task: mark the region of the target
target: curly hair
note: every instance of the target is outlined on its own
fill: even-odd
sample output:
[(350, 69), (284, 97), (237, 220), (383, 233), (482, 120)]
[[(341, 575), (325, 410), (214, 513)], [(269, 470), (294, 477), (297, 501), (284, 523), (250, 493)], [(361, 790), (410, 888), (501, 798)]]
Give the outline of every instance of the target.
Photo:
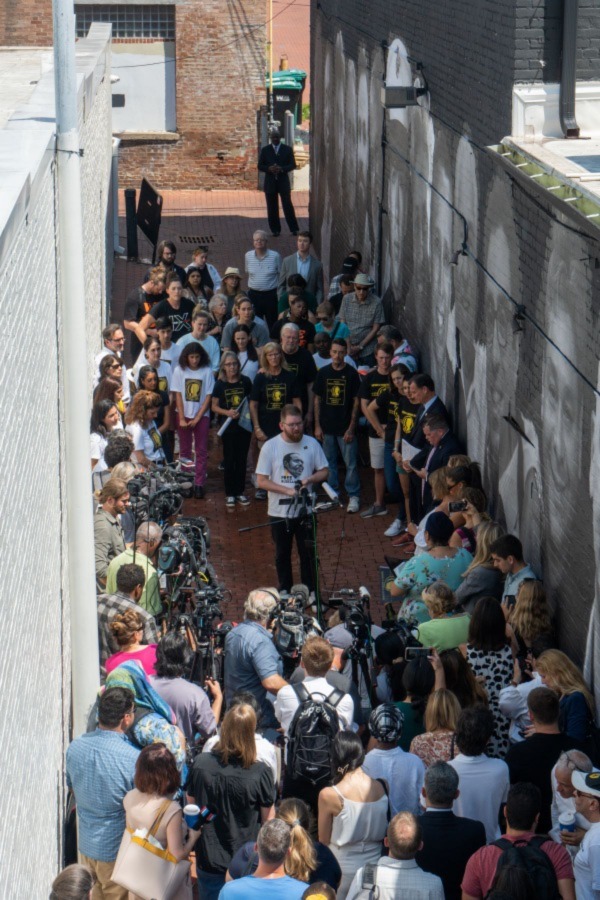
[(125, 415), (125, 423), (130, 424), (138, 423), (143, 426), (146, 426), (146, 415), (149, 409), (154, 408), (160, 408), (162, 402), (159, 395), (153, 392), (143, 390), (139, 390), (134, 396), (130, 405)]
[(550, 634), (553, 630), (552, 619), (548, 608), (546, 595), (541, 581), (525, 580), (520, 584), (516, 598), (516, 602), (509, 620), (511, 625), (528, 646), (537, 637), (542, 634)]

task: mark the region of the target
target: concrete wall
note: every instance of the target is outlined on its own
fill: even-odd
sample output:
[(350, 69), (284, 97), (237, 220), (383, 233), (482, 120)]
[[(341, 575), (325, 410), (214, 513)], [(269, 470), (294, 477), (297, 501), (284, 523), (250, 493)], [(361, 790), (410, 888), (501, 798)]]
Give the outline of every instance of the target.
[[(578, 663), (583, 663), (594, 596), (599, 598), (597, 546), (600, 535), (598, 429), (600, 270), (596, 268), (599, 233), (553, 206), (551, 195), (534, 197), (492, 159), (483, 144), (492, 134), (501, 137), (510, 130), (510, 99), (516, 50), (509, 28), (501, 30), (508, 3), (488, 22), (474, 7), (493, 8), (489, 3), (418, 4), (373, 2), (368, 24), (357, 17), (356, 3), (326, 0), (313, 9), (313, 134), (311, 222), (324, 263), (334, 273), (351, 247), (360, 248), (373, 275), (378, 278), (390, 316), (420, 348), (424, 369), (434, 375), (440, 394), (450, 403), (458, 431), (473, 458), (481, 460), (494, 514), (523, 539), (527, 557), (545, 580), (556, 613), (562, 645)], [(410, 57), (423, 63), (431, 88), (430, 109), (413, 108), (388, 113), (386, 154), (383, 166), (381, 82), (411, 84)], [(514, 306), (507, 294), (525, 307), (535, 324), (527, 323), (515, 334)], [(461, 256), (457, 268), (448, 263), (463, 240), (463, 219), (467, 221), (469, 256)], [(590, 639), (587, 668), (591, 674), (595, 657)], [(596, 692), (600, 696), (600, 674), (594, 671)], [(380, 43), (388, 42), (387, 60)], [(502, 71), (496, 58), (505, 57)]]
[[(0, 469), (0, 647), (0, 742), (3, 748), (3, 788), (0, 798), (0, 892), (2, 898), (44, 897), (62, 862), (62, 823), (65, 799), (64, 752), (70, 736), (70, 627), (66, 548), (66, 512), (61, 375), (61, 327), (57, 279), (58, 253), (69, 251), (58, 247), (55, 230), (56, 196), (53, 126), (53, 71), (42, 76), (28, 102), (19, 108), (0, 133), (0, 145), (3, 163), (0, 178), (0, 319), (3, 323), (4, 347), (0, 378), (0, 415), (4, 423), (2, 461)], [(81, 373), (91, 387), (93, 353), (99, 351), (108, 269), (112, 259), (112, 240), (106, 220), (111, 160), (109, 54), (109, 31), (104, 27), (78, 46), (87, 56), (78, 61), (83, 204), (86, 253), (86, 295), (80, 299), (87, 309), (88, 371)], [(40, 839), (24, 840), (26, 832)]]

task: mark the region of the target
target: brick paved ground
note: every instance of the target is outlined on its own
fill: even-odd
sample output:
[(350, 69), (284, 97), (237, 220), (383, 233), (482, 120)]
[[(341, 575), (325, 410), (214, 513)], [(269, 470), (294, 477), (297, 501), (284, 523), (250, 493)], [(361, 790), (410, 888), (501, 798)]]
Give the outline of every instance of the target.
[[(211, 559), (219, 578), (232, 592), (233, 600), (227, 616), (239, 616), (242, 603), (249, 590), (261, 584), (276, 584), (271, 538), (268, 528), (240, 534), (238, 529), (266, 521), (266, 503), (254, 503), (248, 508), (229, 511), (225, 508), (222, 477), (217, 468), (220, 458), (219, 439), (211, 432), (207, 498), (203, 501), (187, 501), (186, 512), (206, 516), (212, 536)], [(244, 252), (251, 247), (252, 230), (265, 226), (264, 196), (258, 192), (199, 192), (165, 192), (161, 238), (173, 238), (178, 248), (178, 263), (187, 264), (192, 245), (180, 240), (186, 236), (210, 238), (211, 261), (222, 272), (227, 265), (236, 265), (243, 271)], [(364, 520), (340, 510), (324, 514), (319, 520), (319, 544), (322, 589), (366, 586), (372, 591), (375, 602), (379, 596), (378, 565), (384, 562), (383, 554), (391, 552), (390, 541), (382, 536), (392, 517)], [(140, 284), (146, 266), (117, 259), (113, 282), (113, 321), (121, 321), (124, 298), (129, 290)], [(294, 200), (301, 227), (307, 226), (307, 192), (294, 192)], [(291, 235), (283, 234), (279, 239), (273, 238), (270, 245), (286, 255), (293, 251), (295, 243)], [(363, 486), (363, 503), (372, 502), (372, 479), (368, 467), (361, 470)], [(148, 245), (140, 239), (140, 254), (149, 255)], [(121, 243), (125, 244), (125, 224), (120, 220)], [(379, 604), (374, 602), (374, 618), (379, 614)], [(253, 497), (253, 489), (248, 485), (248, 494)]]

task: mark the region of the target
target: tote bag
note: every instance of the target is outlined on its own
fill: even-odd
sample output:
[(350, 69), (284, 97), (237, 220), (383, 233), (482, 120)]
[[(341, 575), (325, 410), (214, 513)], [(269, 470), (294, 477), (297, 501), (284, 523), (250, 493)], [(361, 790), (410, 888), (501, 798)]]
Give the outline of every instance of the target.
[(165, 813), (171, 801), (166, 800), (159, 812), (146, 838), (135, 835), (130, 828), (125, 830), (111, 879), (115, 883), (146, 900), (173, 900), (174, 897), (191, 899), (192, 893), (189, 860), (177, 861), (169, 852), (156, 846), (148, 840), (149, 835), (155, 836)]

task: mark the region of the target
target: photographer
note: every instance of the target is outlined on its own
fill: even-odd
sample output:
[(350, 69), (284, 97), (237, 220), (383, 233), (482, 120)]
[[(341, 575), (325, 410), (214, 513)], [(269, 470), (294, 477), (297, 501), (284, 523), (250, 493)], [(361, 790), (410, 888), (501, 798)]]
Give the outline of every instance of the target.
[(274, 590), (260, 588), (250, 592), (244, 606), (244, 622), (234, 628), (227, 636), (225, 642), (225, 696), (228, 707), (230, 705), (234, 694), (240, 691), (248, 691), (256, 697), (261, 707), (260, 728), (266, 729), (279, 727), (271, 702), (268, 698), (267, 693), (275, 694), (288, 683), (282, 678), (283, 664), (267, 628), (273, 611), (279, 602), (279, 597)]
[(266, 442), (261, 451), (256, 471), (258, 488), (268, 491), (268, 513), (272, 524), (271, 531), (276, 550), (275, 560), (280, 590), (289, 592), (293, 582), (291, 555), (294, 536), (300, 558), (301, 580), (312, 592), (315, 587), (315, 553), (316, 529), (312, 515), (313, 492), (312, 485), (324, 482), (328, 474), (327, 460), (320, 445), (316, 439), (304, 435), (302, 414), (295, 405), (286, 405), (281, 409), (280, 434)]

